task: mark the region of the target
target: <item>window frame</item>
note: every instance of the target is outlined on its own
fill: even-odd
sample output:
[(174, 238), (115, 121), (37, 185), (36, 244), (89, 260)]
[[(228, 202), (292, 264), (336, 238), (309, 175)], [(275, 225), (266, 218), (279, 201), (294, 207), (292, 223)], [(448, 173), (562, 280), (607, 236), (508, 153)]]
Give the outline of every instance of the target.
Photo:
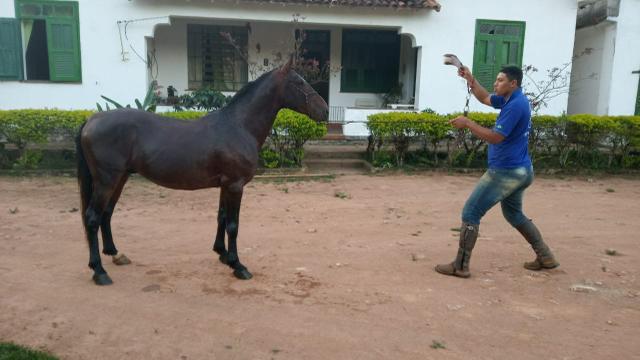
[[(398, 84), (399, 79), (401, 39), (399, 34), (395, 30), (373, 29), (346, 28), (342, 30), (342, 35), (341, 72), (340, 91), (343, 93), (369, 93), (378, 94), (385, 93)], [(387, 33), (388, 36), (395, 35), (395, 42), (388, 44), (394, 47), (389, 51), (393, 51), (396, 59), (392, 59), (389, 71), (385, 76), (393, 77), (396, 79), (389, 84), (379, 84), (373, 85), (364, 83), (365, 77), (365, 71), (383, 71), (375, 68), (381, 64), (375, 64), (373, 68), (366, 68), (362, 64), (349, 68), (345, 65), (347, 62), (345, 57), (347, 53), (355, 47), (360, 46), (364, 48), (371, 46), (378, 46), (381, 44), (377, 41), (371, 42), (363, 42), (359, 43), (345, 41), (346, 36), (350, 33), (356, 33), (359, 32), (365, 33), (370, 32), (373, 38), (380, 39), (379, 35), (373, 35), (373, 33)], [(357, 70), (357, 78), (355, 84), (348, 81), (346, 72), (351, 69)]]
[[(54, 83), (82, 83), (82, 61), (80, 37), (79, 15), (79, 5), (78, 1), (69, 1), (65, 0), (61, 1), (53, 0), (14, 0), (15, 12), (15, 16), (21, 25), (23, 20), (44, 20), (47, 31), (47, 44), (50, 45), (54, 40), (54, 34), (50, 31), (53, 25), (71, 25), (73, 33), (72, 47), (68, 52), (73, 52), (73, 70), (74, 74), (70, 76), (65, 76), (60, 73), (56, 67), (56, 62), (51, 59), (57, 57), (52, 47), (48, 45), (47, 52), (49, 63), (49, 80), (36, 80)], [(27, 14), (23, 14), (21, 6), (25, 4), (52, 5), (52, 6), (61, 5), (71, 6), (73, 13), (69, 16), (47, 15), (42, 14), (38, 15)], [(23, 68), (22, 72), (24, 81), (28, 81), (24, 62), (27, 49), (22, 49)], [(20, 25), (20, 42), (22, 47), (22, 28)]]
[[(526, 21), (506, 20), (480, 19), (476, 19), (474, 43), (473, 69), (472, 71), (479, 83), (488, 90), (491, 91), (496, 77), (502, 67), (512, 65), (522, 67), (526, 30)], [(520, 35), (495, 34), (480, 34), (480, 27), (483, 25), (497, 25), (510, 26), (517, 25), (520, 29)], [(490, 65), (483, 63), (480, 58), (482, 52), (480, 48), (480, 41), (494, 41), (494, 62)], [(519, 44), (515, 63), (510, 63), (509, 54), (507, 54), (507, 63), (501, 63), (502, 45), (506, 42), (510, 43), (515, 43)], [(487, 66), (492, 66), (491, 75), (485, 75)]]
[[(200, 54), (192, 55), (192, 51), (191, 46), (192, 42), (200, 40), (201, 42), (203, 34), (217, 34), (222, 31), (234, 33), (243, 32), (242, 37), (246, 40), (246, 44), (239, 44), (237, 45), (244, 46), (248, 49), (249, 37), (249, 32), (246, 27), (238, 25), (199, 24), (187, 24), (187, 81), (189, 90), (196, 90), (200, 88), (210, 88), (216, 91), (227, 92), (237, 92), (249, 82), (249, 65), (239, 55), (235, 53), (237, 51), (231, 45), (221, 42), (221, 44), (228, 48), (218, 54), (224, 54), (224, 51), (232, 51), (234, 54), (234, 63), (239, 62), (243, 64), (244, 68), (239, 79), (235, 79), (235, 73), (232, 80), (232, 90), (224, 85), (225, 79), (221, 78), (215, 79), (215, 75), (211, 81), (205, 82), (203, 73), (205, 64), (204, 54), (200, 48)], [(195, 32), (191, 29), (199, 27), (212, 29), (205, 31), (201, 30), (196, 32), (201, 39), (190, 39), (191, 34)], [(200, 81), (198, 78), (192, 79), (192, 65), (196, 72), (200, 69), (201, 75)], [(199, 65), (191, 63), (194, 58), (201, 62)], [(200, 82), (200, 87), (194, 86), (191, 84)]]

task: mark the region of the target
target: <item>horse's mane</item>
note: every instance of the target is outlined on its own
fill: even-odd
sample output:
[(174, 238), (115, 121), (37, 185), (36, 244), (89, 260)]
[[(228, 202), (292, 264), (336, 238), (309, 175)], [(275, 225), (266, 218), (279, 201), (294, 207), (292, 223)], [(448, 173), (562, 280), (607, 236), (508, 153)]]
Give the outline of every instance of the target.
[[(225, 107), (231, 106), (238, 102), (247, 95), (254, 92), (258, 89), (260, 84), (265, 81), (265, 80), (274, 70), (265, 73), (255, 80), (250, 82), (239, 90), (226, 105)], [(247, 97), (251, 99), (251, 96)]]

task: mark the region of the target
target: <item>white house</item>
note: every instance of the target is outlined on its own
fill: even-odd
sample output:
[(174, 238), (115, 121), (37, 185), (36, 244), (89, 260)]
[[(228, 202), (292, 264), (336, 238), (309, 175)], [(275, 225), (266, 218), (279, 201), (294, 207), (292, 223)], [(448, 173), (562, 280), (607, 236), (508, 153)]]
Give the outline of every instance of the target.
[(579, 2), (579, 8), (574, 53), (576, 57), (573, 64), (570, 94), (568, 108), (568, 113), (590, 113), (602, 115), (640, 115), (640, 0), (592, 0)]
[[(531, 64), (542, 70), (570, 61), (573, 49), (577, 4), (575, 0), (437, 0), (85, 0), (69, 1), (47, 0), (0, 0), (0, 109), (37, 108), (92, 109), (103, 94), (123, 103), (133, 103), (133, 98), (143, 98), (149, 84), (155, 80), (164, 92), (170, 85), (180, 93), (207, 85), (226, 92), (233, 92), (262, 72), (284, 61), (293, 47), (296, 29), (305, 29), (307, 54), (329, 65), (331, 70), (324, 88), (334, 122), (364, 119), (364, 114), (382, 106), (381, 95), (401, 83), (401, 104), (412, 104), (415, 109), (430, 108), (439, 112), (461, 111), (467, 90), (453, 67), (443, 65), (443, 53), (456, 53), (489, 88), (501, 66), (508, 64), (522, 65)], [(544, 112), (557, 114), (567, 110), (567, 94), (553, 100)], [(240, 47), (246, 48), (248, 63), (220, 36), (220, 32), (230, 33)], [(471, 110), (488, 110), (472, 100)]]

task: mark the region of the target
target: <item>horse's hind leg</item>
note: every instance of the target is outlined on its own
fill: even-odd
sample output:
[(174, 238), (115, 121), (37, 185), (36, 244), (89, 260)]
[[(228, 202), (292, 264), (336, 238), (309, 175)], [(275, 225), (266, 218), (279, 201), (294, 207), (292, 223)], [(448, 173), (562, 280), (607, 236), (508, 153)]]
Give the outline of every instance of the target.
[(245, 280), (252, 278), (252, 274), (248, 271), (246, 267), (240, 263), (237, 251), (237, 237), (239, 226), (239, 214), (243, 190), (243, 186), (240, 184), (234, 184), (223, 190), (226, 221), (226, 229), (228, 237), (228, 250), (227, 259), (228, 265), (234, 269), (234, 274), (237, 278)]
[(117, 202), (118, 201), (128, 177), (129, 176), (124, 175), (115, 189), (107, 206), (104, 211), (102, 218), (100, 229), (101, 229), (103, 244), (103, 254), (112, 256), (113, 263), (117, 265), (126, 265), (132, 263), (123, 253), (119, 254), (113, 240), (110, 222)]
[(117, 181), (110, 182), (94, 178), (93, 187), (93, 192), (85, 214), (85, 221), (90, 253), (89, 267), (94, 270), (93, 280), (98, 285), (110, 285), (112, 281), (103, 267), (101, 261), (99, 250), (98, 234), (97, 233), (102, 221), (103, 214), (116, 187)]
[(228, 253), (225, 247), (225, 243), (224, 241), (225, 237), (226, 223), (226, 213), (224, 205), (224, 191), (221, 187), (220, 192), (219, 206), (217, 220), (217, 231), (215, 240), (213, 246), (214, 251), (219, 254), (219, 259), (223, 264), (228, 264), (228, 258), (227, 260)]

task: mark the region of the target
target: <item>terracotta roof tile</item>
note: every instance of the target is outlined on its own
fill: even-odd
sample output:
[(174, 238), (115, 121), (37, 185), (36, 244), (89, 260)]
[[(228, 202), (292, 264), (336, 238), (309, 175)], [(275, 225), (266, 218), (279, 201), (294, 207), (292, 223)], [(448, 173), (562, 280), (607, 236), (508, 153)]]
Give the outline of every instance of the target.
[(348, 6), (355, 7), (371, 7), (384, 8), (388, 7), (393, 8), (422, 9), (422, 8), (433, 9), (439, 12), (441, 5), (435, 0), (243, 0), (246, 1), (287, 4), (308, 5)]

